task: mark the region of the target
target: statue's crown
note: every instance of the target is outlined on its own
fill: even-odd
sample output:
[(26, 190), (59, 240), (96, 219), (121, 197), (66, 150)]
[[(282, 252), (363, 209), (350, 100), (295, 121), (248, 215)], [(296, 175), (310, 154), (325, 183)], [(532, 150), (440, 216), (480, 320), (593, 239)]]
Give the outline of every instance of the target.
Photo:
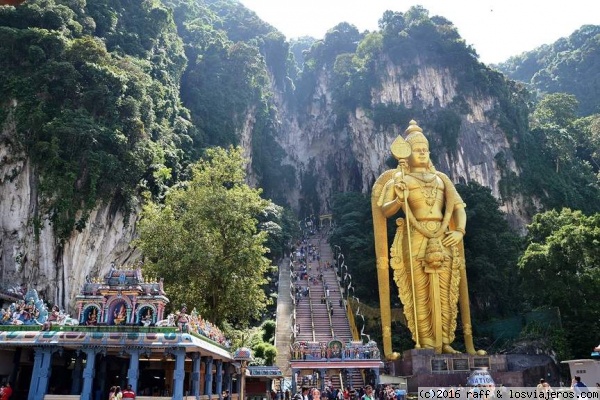
[(406, 136), (405, 140), (410, 143), (411, 147), (417, 143), (424, 143), (429, 145), (429, 143), (423, 132), (422, 128), (418, 126), (416, 121), (411, 120), (408, 127), (405, 131)]

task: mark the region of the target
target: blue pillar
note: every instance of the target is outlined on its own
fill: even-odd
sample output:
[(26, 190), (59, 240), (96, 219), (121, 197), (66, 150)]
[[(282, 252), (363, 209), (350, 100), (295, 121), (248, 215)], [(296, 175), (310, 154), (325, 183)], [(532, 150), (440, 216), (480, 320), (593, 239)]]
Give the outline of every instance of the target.
[(212, 368), (213, 370), (213, 358), (209, 356), (210, 357), (206, 357), (205, 372), (205, 396), (206, 394), (210, 400), (212, 393), (213, 373)]
[(185, 355), (186, 357), (185, 349), (178, 349), (174, 351), (176, 356), (175, 366), (173, 388), (173, 400), (183, 400), (183, 389), (185, 374)]
[(96, 349), (83, 349), (86, 354), (86, 365), (83, 373), (83, 377), (84, 381), (80, 399), (83, 400), (93, 400), (93, 395), (92, 391), (95, 372), (95, 363)]
[(320, 381), (320, 388), (321, 392), (324, 392), (325, 388), (325, 387), (326, 369), (319, 369)]
[(222, 399), (223, 385), (223, 371), (222, 367), (223, 363), (222, 360), (217, 360), (215, 361), (216, 365), (216, 393), (219, 399), (220, 400)]
[(134, 349), (129, 352), (130, 354), (129, 369), (127, 374), (128, 382), (132, 387), (132, 390), (137, 393), (137, 389), (139, 374), (139, 361), (140, 349)]
[(120, 366), (119, 380), (118, 387), (119, 385), (123, 391), (124, 389), (125, 387), (126, 389), (127, 381), (127, 370), (128, 368), (127, 363), (121, 361)]
[(103, 398), (107, 397), (108, 390), (106, 381), (107, 377), (107, 360), (105, 352), (99, 354), (103, 355), (100, 359), (97, 372), (95, 375), (95, 380), (98, 384), (99, 389)]
[(192, 364), (193, 362), (192, 370), (192, 378), (191, 391), (191, 395), (195, 396), (196, 400), (199, 400), (200, 396), (200, 373), (201, 365), (200, 361), (201, 361), (199, 352), (192, 353)]
[(297, 375), (297, 370), (292, 368), (291, 370), (292, 378), (292, 391), (291, 396), (292, 396), (297, 393), (298, 389), (297, 388), (297, 378), (296, 373)]
[(8, 378), (8, 382), (14, 387), (15, 385), (16, 379), (19, 373), (20, 367), (20, 363), (22, 352), (22, 348), (17, 348), (14, 353), (13, 358), (13, 368)]
[(81, 391), (83, 362), (83, 358), (80, 351), (76, 352), (74, 368), (72, 374), (72, 380), (71, 395), (75, 395), (80, 394)]
[(30, 387), (29, 391), (28, 400), (34, 400), (36, 392), (37, 386), (37, 382), (39, 378), (39, 372), (41, 368), (41, 364), (43, 359), (43, 356), (41, 348), (34, 348), (34, 361), (32, 373), (32, 377), (30, 383)]
[(35, 349), (35, 357), (33, 367), (33, 371), (31, 379), (31, 383), (29, 386), (29, 393), (28, 400), (32, 400), (43, 399), (48, 389), (48, 380), (52, 371), (52, 354), (55, 350), (51, 348), (38, 348)]
[(231, 394), (233, 393), (233, 382), (232, 371), (233, 367), (231, 363), (227, 363), (225, 378), (226, 376), (226, 390), (228, 390), (231, 398)]

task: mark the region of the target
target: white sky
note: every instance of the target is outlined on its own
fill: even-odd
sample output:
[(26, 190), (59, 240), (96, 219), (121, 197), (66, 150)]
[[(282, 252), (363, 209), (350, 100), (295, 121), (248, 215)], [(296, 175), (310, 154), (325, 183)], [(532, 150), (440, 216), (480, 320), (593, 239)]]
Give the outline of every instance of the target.
[(275, 27), (289, 39), (304, 36), (311, 36), (319, 39), (324, 37), (325, 32), (342, 21), (355, 25), (361, 31), (378, 29), (377, 23), (385, 10), (405, 12), (413, 5), (421, 5), (428, 10), (430, 16), (440, 15), (452, 22), (466, 43), (472, 45), (480, 56), (480, 61), (488, 64), (501, 62), (512, 56), (531, 50), (543, 44), (550, 44), (562, 37), (568, 36), (583, 25), (587, 24), (600, 25), (600, 1), (595, 0), (339, 0), (238, 0), (244, 5), (255, 12), (261, 19)]

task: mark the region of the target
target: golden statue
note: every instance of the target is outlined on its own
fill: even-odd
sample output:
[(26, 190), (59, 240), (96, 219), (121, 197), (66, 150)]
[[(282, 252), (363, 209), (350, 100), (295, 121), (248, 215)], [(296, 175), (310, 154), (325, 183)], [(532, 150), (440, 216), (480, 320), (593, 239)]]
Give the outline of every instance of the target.
[[(399, 136), (391, 146), (392, 153), (398, 161), (398, 169), (385, 171), (374, 184), (372, 194), (372, 206), (383, 334), (384, 355), (388, 358), (397, 358), (398, 354), (391, 351), (391, 324), (389, 268), (393, 269), (393, 278), (398, 288), (408, 326), (416, 344), (415, 348), (433, 349), (437, 353), (458, 353), (451, 345), (454, 340), (459, 306), (463, 328), (466, 351), (471, 354), (486, 354), (475, 350), (473, 343), (463, 245), (466, 223), (465, 204), (448, 177), (434, 168), (429, 155), (429, 142), (415, 121), (411, 121), (405, 132), (406, 140)], [(404, 216), (396, 220), (397, 230), (390, 249), (388, 242), (386, 224), (386, 219), (396, 215), (402, 209)]]

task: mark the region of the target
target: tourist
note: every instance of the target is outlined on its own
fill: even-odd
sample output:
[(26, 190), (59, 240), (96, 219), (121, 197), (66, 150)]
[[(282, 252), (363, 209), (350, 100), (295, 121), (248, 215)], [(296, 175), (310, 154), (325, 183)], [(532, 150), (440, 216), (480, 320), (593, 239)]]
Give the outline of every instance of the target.
[(539, 380), (539, 384), (537, 386), (537, 392), (543, 394), (552, 391), (551, 388), (551, 387), (548, 382), (546, 382), (544, 378), (542, 378)]
[[(578, 398), (582, 397), (582, 393), (586, 393), (589, 391), (586, 385), (582, 382), (580, 376), (575, 376), (572, 381), (571, 389), (573, 390)], [(586, 396), (584, 395), (583, 395), (584, 398)]]
[(375, 398), (373, 394), (373, 389), (370, 385), (366, 385), (368, 386), (365, 386), (364, 391), (365, 392), (361, 397), (362, 400), (374, 400)]
[(123, 395), (122, 391), (120, 386), (116, 386), (116, 387), (113, 399), (116, 400), (121, 400)]
[(115, 398), (116, 386), (112, 386), (109, 391), (108, 396), (108, 400), (114, 400)]
[[(309, 388), (307, 387), (302, 387), (302, 395), (301, 393), (302, 400), (309, 400)], [(312, 379), (312, 374), (311, 377)]]
[[(395, 390), (396, 398), (398, 400), (405, 400), (407, 393), (408, 392), (404, 389), (399, 387)], [(456, 399), (456, 396), (455, 397)]]
[(314, 388), (311, 390), (311, 394), (310, 399), (313, 400), (321, 400), (321, 393), (319, 389)]
[(9, 382), (6, 382), (3, 388), (1, 389), (0, 400), (9, 400), (12, 395), (13, 391)]
[(132, 385), (130, 384), (128, 384), (126, 389), (122, 392), (122, 398), (127, 399), (134, 399), (136, 398), (136, 394), (135, 393), (132, 389)]

